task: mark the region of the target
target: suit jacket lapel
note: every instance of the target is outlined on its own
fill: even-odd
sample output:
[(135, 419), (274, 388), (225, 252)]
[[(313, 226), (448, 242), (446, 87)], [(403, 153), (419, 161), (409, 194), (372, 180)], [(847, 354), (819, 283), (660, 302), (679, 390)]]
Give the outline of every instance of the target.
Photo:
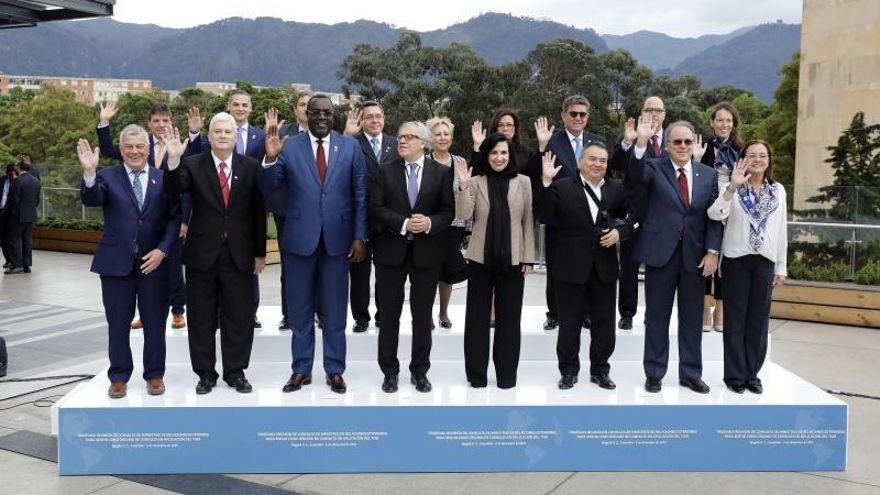
[(324, 185), (329, 185), (337, 173), (339, 158), (343, 145), (341, 136), (335, 133), (331, 132), (330, 139), (332, 141), (331, 146), (324, 150), (327, 152), (328, 169), (325, 178)]
[(148, 168), (145, 180), (148, 180), (147, 185), (142, 212), (146, 212), (150, 206), (154, 197), (159, 194), (159, 190), (160, 186), (157, 179), (162, 176), (162, 172), (157, 169)]
[(216, 204), (221, 210), (225, 209), (220, 188), (218, 173), (214, 162), (212, 153), (208, 152), (203, 154), (203, 157), (200, 164), (202, 176), (208, 185), (209, 189), (213, 191)]
[[(399, 169), (391, 173), (393, 180), (396, 181), (396, 186), (404, 201), (405, 205), (409, 208), (409, 213), (415, 209), (409, 203), (408, 191), (407, 170), (406, 161), (401, 158), (400, 160), (394, 162), (389, 165)], [(416, 203), (418, 205), (418, 197)], [(424, 174), (422, 178), (424, 179)]]
[(367, 160), (374, 162), (374, 164), (378, 164), (378, 160), (375, 159), (375, 155), (373, 151), (372, 147), (365, 133), (361, 133), (358, 137), (358, 141)]
[(245, 172), (240, 155), (233, 154), (232, 160), (234, 164), (230, 166), (230, 176), (228, 180), (230, 191), (229, 206), (233, 204), (237, 189), (238, 184), (241, 182), (241, 178)]
[[(312, 151), (311, 135), (306, 132), (305, 137), (298, 144), (298, 152), (300, 159), (289, 165), (293, 168), (293, 173), (298, 174), (305, 173), (309, 175), (314, 182), (315, 186), (321, 189), (322, 185), (317, 170), (316, 154)], [(296, 169), (300, 166), (298, 162), (301, 162), (301, 166), (307, 170), (301, 171)], [(326, 158), (327, 155), (326, 143), (323, 143)]]
[(679, 199), (679, 204), (684, 211), (684, 199), (678, 186), (677, 171), (677, 166), (668, 158), (662, 161), (661, 171), (666, 178), (675, 193)]
[(588, 228), (592, 229), (594, 222), (592, 212), (589, 205), (589, 201), (582, 181), (579, 174), (571, 183), (574, 196), (572, 197), (578, 198), (581, 205), (581, 209), (587, 220)]
[(578, 175), (577, 162), (574, 152), (571, 146), (571, 143), (568, 138), (568, 134), (564, 129), (558, 133), (560, 153), (560, 157), (562, 160), (564, 167), (568, 169), (571, 174), (576, 176)]
[[(124, 165), (118, 167), (118, 172), (117, 176), (120, 181), (121, 185), (137, 211), (139, 207), (136, 197), (134, 193), (132, 184), (128, 177), (127, 171)], [(11, 194), (11, 187), (10, 192)]]

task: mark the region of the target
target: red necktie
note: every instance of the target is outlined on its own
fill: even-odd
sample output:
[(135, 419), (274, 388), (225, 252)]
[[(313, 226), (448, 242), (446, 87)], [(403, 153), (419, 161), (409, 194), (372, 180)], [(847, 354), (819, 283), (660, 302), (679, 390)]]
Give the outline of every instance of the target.
[(326, 174), (327, 170), (327, 166), (325, 153), (322, 145), (323, 141), (322, 139), (317, 139), (317, 146), (316, 159), (317, 169), (321, 183), (323, 184)]
[(222, 197), (224, 202), (224, 205), (228, 207), (230, 191), (228, 177), (226, 171), (227, 164), (221, 161), (219, 167), (219, 171), (218, 175), (221, 192)]
[(685, 168), (681, 167), (677, 169), (679, 173), (678, 178), (678, 183), (680, 191), (682, 196), (685, 209), (688, 209), (690, 205), (687, 177), (685, 174)]
[(653, 135), (651, 138), (651, 145), (653, 153), (655, 157), (659, 157), (660, 155), (660, 148), (657, 135)]

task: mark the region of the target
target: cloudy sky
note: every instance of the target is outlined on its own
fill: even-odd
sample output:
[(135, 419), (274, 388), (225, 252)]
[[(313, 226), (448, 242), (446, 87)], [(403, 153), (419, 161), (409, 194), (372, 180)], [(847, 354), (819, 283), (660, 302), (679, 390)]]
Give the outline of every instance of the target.
[(803, 0), (634, 0), (442, 0), (438, 1), (380, 2), (345, 0), (312, 1), (230, 0), (116, 0), (114, 19), (122, 22), (147, 23), (179, 28), (205, 24), (228, 17), (275, 17), (291, 21), (324, 23), (329, 24), (367, 19), (421, 31), (439, 29), (471, 18), (485, 12), (500, 12), (551, 20), (580, 28), (592, 28), (601, 34), (625, 34), (641, 30), (659, 31), (678, 37), (691, 37), (711, 33), (726, 33), (744, 26), (782, 20), (788, 23), (801, 23)]

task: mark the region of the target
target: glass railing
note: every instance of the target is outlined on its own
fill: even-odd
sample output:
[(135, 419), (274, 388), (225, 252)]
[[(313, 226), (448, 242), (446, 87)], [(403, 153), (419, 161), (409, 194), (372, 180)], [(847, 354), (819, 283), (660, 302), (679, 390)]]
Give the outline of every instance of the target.
[(87, 207), (83, 205), (80, 199), (80, 190), (75, 188), (43, 187), (38, 211), (39, 218), (44, 221), (50, 218), (54, 218), (66, 220), (91, 220), (102, 221), (102, 209), (99, 207)]

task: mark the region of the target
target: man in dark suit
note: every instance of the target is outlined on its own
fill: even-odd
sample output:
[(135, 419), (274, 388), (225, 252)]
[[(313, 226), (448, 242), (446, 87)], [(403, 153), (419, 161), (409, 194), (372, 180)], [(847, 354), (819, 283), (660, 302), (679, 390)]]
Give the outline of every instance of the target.
[(307, 104), (313, 95), (310, 91), (302, 91), (297, 93), (295, 97), (294, 108), (295, 121), (282, 125), (279, 131), (279, 135), (282, 139), (286, 137), (293, 137), (297, 135), (308, 131)]
[(33, 225), (37, 218), (37, 211), (41, 190), (40, 181), (28, 173), (30, 165), (20, 161), (15, 167), (16, 177), (12, 182), (5, 210), (7, 215), (5, 235), (8, 239), (7, 243), (11, 266), (5, 270), (3, 274), (30, 273), (32, 264), (32, 233)]
[(143, 324), (144, 339), (143, 358), (143, 377), (147, 384), (147, 393), (160, 396), (165, 390), (163, 379), (165, 368), (165, 323), (168, 312), (168, 284), (166, 255), (174, 246), (180, 224), (178, 196), (165, 193), (163, 172), (147, 165), (149, 146), (147, 132), (138, 125), (129, 125), (121, 131), (120, 142), (123, 164), (96, 172), (99, 160), (98, 148), (92, 150), (85, 139), (78, 140), (77, 153), (83, 172), (81, 198), (84, 205), (103, 207), (104, 231), (90, 270), (100, 275), (103, 303), (108, 324), (110, 366), (108, 374), (111, 384), (107, 394), (112, 398), (124, 398), (133, 367), (133, 360), (129, 345), (130, 323), (137, 305)]
[(378, 170), (370, 189), (370, 213), (374, 226), (376, 275), (378, 288), (377, 299), (382, 312), (382, 323), (379, 329), (378, 361), (384, 376), (382, 388), (387, 394), (398, 390), (399, 361), (397, 355), (400, 318), (404, 296), (404, 286), (408, 277), (410, 282), (410, 305), (412, 320), (411, 382), (419, 392), (429, 392), (432, 387), (426, 375), (430, 365), (432, 309), (444, 256), (445, 242), (441, 234), (450, 225), (454, 215), (454, 200), (452, 188), (452, 168), (441, 165), (424, 155), (431, 138), (427, 128), (422, 122), (406, 122), (398, 130), (398, 159), (383, 164)]
[(8, 211), (7, 207), (10, 203), (12, 186), (16, 177), (16, 165), (11, 163), (6, 165), (4, 174), (0, 179), (0, 245), (4, 260), (3, 270), (12, 267), (10, 250), (8, 244), (9, 238), (6, 233), (6, 229), (8, 221)]
[(186, 273), (190, 319), (188, 336), (193, 369), (199, 378), (195, 393), (204, 395), (212, 390), (218, 377), (215, 367), (215, 336), (219, 311), (224, 382), (241, 393), (251, 393), (252, 387), (243, 373), (248, 366), (254, 334), (252, 280), (265, 266), (266, 242), (266, 218), (263, 200), (258, 185), (261, 169), (258, 161), (235, 152), (237, 132), (234, 117), (222, 111), (211, 119), (208, 134), (212, 149), (179, 161), (186, 144), (180, 141), (177, 130), (166, 140), (169, 155), (166, 188), (173, 193), (190, 192), (193, 204), (189, 233), (183, 254)]
[[(586, 98), (580, 95), (573, 95), (566, 98), (562, 104), (561, 118), (565, 128), (553, 134), (555, 127), (548, 128), (548, 120), (544, 117), (537, 119), (535, 126), (538, 142), (538, 153), (534, 155), (530, 167), (532, 177), (542, 177), (542, 156), (547, 151), (551, 151), (556, 158), (556, 165), (561, 167), (556, 179), (578, 176), (578, 159), (588, 143), (599, 142), (604, 143), (604, 137), (585, 130), (589, 118), (590, 104)], [(550, 282), (554, 270), (556, 229), (549, 226), (545, 229), (545, 256), (548, 274), (545, 294), (548, 310), (544, 330), (553, 330), (559, 325), (559, 316), (554, 284)]]
[(557, 355), (561, 378), (558, 384), (560, 389), (571, 389), (577, 381), (580, 368), (579, 351), (583, 316), (588, 307), (592, 318), (590, 352), (590, 381), (605, 389), (616, 389), (615, 385), (609, 376), (610, 366), (608, 361), (615, 347), (615, 333), (614, 324), (616, 284), (618, 273), (616, 246), (619, 241), (628, 237), (633, 229), (629, 220), (629, 200), (623, 184), (615, 179), (606, 178), (608, 152), (603, 143), (594, 142), (586, 145), (579, 162), (579, 174), (552, 182), (562, 167), (555, 164), (555, 157), (551, 152), (544, 154), (542, 171), (542, 187), (538, 190), (541, 221), (557, 230), (557, 262), (551, 281), (556, 284), (560, 315), (560, 326), (557, 344)]
[[(609, 162), (611, 169), (623, 178), (623, 183), (629, 193), (634, 232), (630, 238), (621, 241), (619, 255), (620, 273), (618, 310), (621, 317), (617, 327), (623, 330), (631, 330), (638, 305), (638, 274), (641, 263), (631, 258), (637, 240), (640, 226), (643, 221), (647, 207), (647, 192), (641, 184), (635, 182), (625, 174), (629, 162), (633, 144), (637, 138), (634, 119), (630, 118), (626, 123), (624, 134), (617, 139), (612, 157)], [(665, 117), (665, 105), (660, 97), (652, 96), (644, 101), (641, 113), (651, 124), (653, 134), (649, 139), (645, 155), (649, 159), (662, 158), (668, 156), (665, 150), (665, 138), (662, 125)]]
[(648, 194), (646, 215), (633, 256), (637, 260), (646, 264), (646, 328), (644, 353), (645, 389), (649, 392), (659, 392), (667, 369), (669, 345), (669, 325), (674, 299), (677, 293), (678, 313), (679, 383), (699, 393), (708, 393), (709, 387), (701, 380), (702, 368), (701, 346), (703, 297), (706, 277), (716, 270), (722, 234), (721, 224), (708, 218), (707, 211), (717, 197), (717, 175), (714, 169), (691, 160), (695, 133), (691, 123), (681, 121), (670, 124), (666, 131), (666, 149), (668, 157), (646, 160), (646, 149), (654, 132), (651, 119), (644, 115), (639, 118), (636, 141), (627, 172), (635, 182), (643, 184)]
[[(234, 117), (236, 130), (235, 152), (253, 158), (259, 162), (263, 160), (265, 153), (264, 143), (265, 139), (265, 132), (258, 127), (251, 124), (249, 118), (252, 112), (252, 103), (250, 94), (240, 89), (235, 89), (228, 93), (227, 111)], [(210, 139), (200, 137), (201, 125), (201, 119), (195, 119), (193, 114), (198, 117), (199, 111), (196, 107), (190, 110), (189, 127), (189, 141), (187, 146), (186, 155), (194, 155), (211, 149)], [(261, 323), (257, 317), (257, 311), (260, 300), (259, 277), (255, 273), (251, 280), (252, 286), (254, 322), (254, 328), (261, 328)]]
[(296, 234), (283, 238), (281, 249), (287, 268), (288, 305), (291, 309), (292, 341), (292, 373), (283, 388), (283, 392), (292, 392), (310, 383), (314, 357), (314, 320), (316, 299), (321, 305), (323, 329), (323, 364), (327, 383), (333, 392), (344, 393), (347, 387), (343, 378), (346, 355), (345, 325), (347, 309), (347, 289), (349, 263), (363, 260), (368, 232), (367, 213), (367, 173), (362, 154), (356, 140), (331, 131), (333, 104), (325, 95), (316, 95), (308, 101), (309, 132), (297, 135), (283, 144), (273, 128), (267, 141), (267, 154), (263, 174), (263, 188), (268, 192), (284, 186), (287, 190), (287, 228)]
[[(383, 132), (384, 128), (384, 111), (377, 101), (365, 101), (360, 110), (354, 108), (349, 113), (344, 134), (356, 137), (365, 159), (369, 176), (374, 178), (378, 172), (380, 163), (396, 160), (399, 156), (397, 150), (397, 138)], [(370, 297), (370, 282), (372, 258), (372, 244), (368, 243), (365, 259), (361, 262), (351, 264), (350, 271), (351, 284), (350, 297), (352, 315), (355, 321), (353, 331), (357, 333), (366, 331), (370, 321), (369, 305)], [(378, 327), (381, 321), (381, 314), (377, 301), (376, 326)]]
[[(168, 254), (169, 300), (172, 316), (172, 328), (179, 329), (186, 327), (185, 317), (186, 293), (185, 282), (183, 277), (182, 256), (183, 243), (187, 232), (189, 219), (191, 212), (191, 201), (189, 195), (183, 195), (180, 199), (181, 217), (180, 228), (175, 244)], [(147, 119), (148, 135), (148, 154), (147, 163), (152, 168), (163, 170), (167, 169), (168, 156), (165, 148), (164, 137), (171, 129), (171, 111), (167, 104), (159, 101), (152, 105)], [(111, 101), (101, 105), (97, 133), (101, 155), (118, 160), (124, 160), (120, 150), (113, 142), (109, 124), (117, 112), (116, 102)], [(138, 319), (131, 323), (131, 328), (142, 328), (142, 321)]]

